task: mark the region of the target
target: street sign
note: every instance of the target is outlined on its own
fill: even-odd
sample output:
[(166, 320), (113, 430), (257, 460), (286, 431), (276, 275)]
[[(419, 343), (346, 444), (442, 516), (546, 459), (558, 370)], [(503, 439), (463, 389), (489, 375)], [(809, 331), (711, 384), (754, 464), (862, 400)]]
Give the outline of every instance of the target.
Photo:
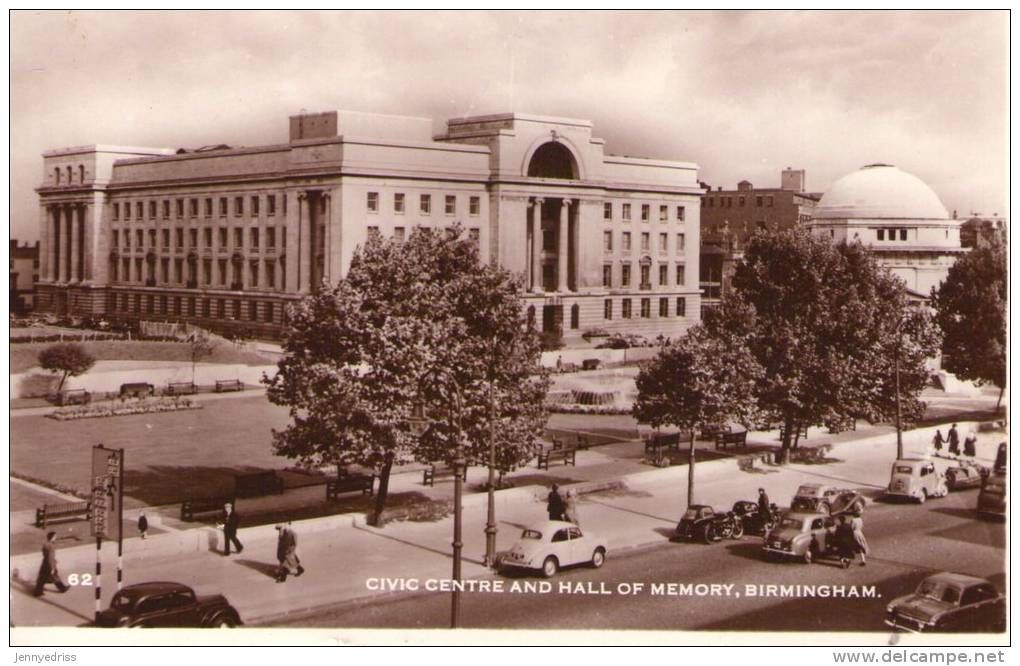
[(120, 540), (121, 535), (122, 495), (122, 474), (123, 468), (122, 451), (105, 448), (101, 445), (93, 447), (91, 484), (92, 490), (92, 506), (91, 535), (106, 540)]

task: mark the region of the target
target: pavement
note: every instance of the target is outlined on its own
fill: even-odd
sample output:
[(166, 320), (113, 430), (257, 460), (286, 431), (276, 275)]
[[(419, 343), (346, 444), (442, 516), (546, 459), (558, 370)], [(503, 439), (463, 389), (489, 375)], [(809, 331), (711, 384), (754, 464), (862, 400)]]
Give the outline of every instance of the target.
[[(164, 525), (173, 531), (147, 539), (127, 538), (124, 545), (124, 584), (152, 580), (174, 580), (193, 586), (198, 594), (224, 593), (247, 624), (272, 624), (302, 613), (346, 603), (358, 605), (385, 594), (402, 594), (401, 580), (450, 578), (453, 517), (417, 522), (409, 520), (393, 522), (381, 528), (366, 527), (363, 514), (356, 513), (293, 522), (299, 541), (298, 551), (307, 573), (282, 584), (274, 583), (276, 534), (271, 525), (242, 529), (239, 536), (245, 547), (242, 554), (226, 557), (216, 551), (223, 536), (213, 528)], [(509, 549), (524, 526), (546, 518), (543, 498), (550, 478), (560, 478), (583, 494), (579, 503), (580, 527), (608, 537), (611, 558), (620, 553), (665, 543), (686, 506), (687, 465), (660, 469), (605, 454), (598, 447), (577, 454), (577, 467), (553, 467), (543, 479), (535, 479), (536, 469), (517, 472), (539, 483), (496, 492), (497, 550)], [(828, 483), (858, 489), (872, 498), (879, 495), (887, 482), (895, 451), (895, 436), (886, 428), (872, 428), (831, 436), (812, 431), (805, 445), (834, 444), (824, 462), (773, 467), (759, 462), (750, 471), (739, 470), (735, 457), (697, 464), (695, 501), (726, 509), (737, 499), (755, 499), (758, 487), (764, 487), (775, 502), (785, 506), (801, 483)], [(74, 626), (91, 621), (96, 590), (81, 583), (65, 594), (50, 592), (40, 599), (29, 596), (38, 563), (37, 554), (11, 557), (11, 621), (17, 626)], [(463, 512), (463, 577), (469, 578), (493, 576), (482, 564), (486, 515), (485, 493), (467, 494)], [(61, 575), (77, 574), (80, 581), (95, 568), (95, 549), (85, 546), (60, 551)], [(392, 492), (415, 490), (436, 498), (451, 492), (452, 482), (440, 480), (434, 490), (421, 487), (420, 474), (410, 473), (395, 476)], [(103, 606), (108, 605), (115, 589), (116, 547), (108, 543), (103, 549)], [(1004, 432), (979, 432), (978, 463), (991, 464)], [(908, 454), (924, 454), (935, 428), (923, 428), (903, 433)], [(755, 433), (758, 438), (775, 443), (773, 433)], [(978, 426), (960, 421), (961, 434)], [(950, 463), (936, 458), (939, 467)]]

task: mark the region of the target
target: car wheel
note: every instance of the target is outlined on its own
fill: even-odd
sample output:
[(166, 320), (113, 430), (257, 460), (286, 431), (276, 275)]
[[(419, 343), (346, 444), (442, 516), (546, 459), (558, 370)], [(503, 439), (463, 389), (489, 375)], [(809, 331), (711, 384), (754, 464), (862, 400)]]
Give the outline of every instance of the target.
[(927, 491), (926, 489), (922, 489), (922, 491), (918, 497), (918, 504), (922, 504), (926, 501), (927, 497)]
[(806, 564), (811, 564), (814, 559), (813, 549), (809, 547), (805, 552), (803, 556), (803, 562)]
[(557, 560), (554, 556), (550, 556), (545, 559), (542, 568), (542, 573), (546, 578), (550, 578), (556, 574), (558, 570), (558, 564)]
[(715, 532), (714, 528), (711, 524), (707, 524), (702, 531), (702, 539), (705, 544), (711, 544), (715, 539)]
[(211, 627), (216, 628), (234, 628), (237, 624), (232, 617), (226, 614), (221, 614), (214, 617), (210, 624)]
[(605, 562), (606, 554), (604, 548), (598, 547), (594, 552), (592, 556), (591, 562), (592, 568), (601, 568)]
[(731, 538), (737, 540), (741, 539), (744, 534), (744, 526), (741, 520), (737, 520), (734, 524), (733, 530), (732, 531)]

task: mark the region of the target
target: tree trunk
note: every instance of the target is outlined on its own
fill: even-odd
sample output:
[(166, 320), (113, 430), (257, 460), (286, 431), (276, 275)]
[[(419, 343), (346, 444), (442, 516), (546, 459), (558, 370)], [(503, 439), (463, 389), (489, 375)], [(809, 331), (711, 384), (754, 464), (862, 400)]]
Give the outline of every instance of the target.
[(787, 464), (789, 457), (789, 451), (791, 446), (792, 432), (794, 425), (794, 421), (791, 415), (786, 415), (784, 418), (784, 429), (780, 453), (777, 462), (779, 464)]
[(386, 454), (385, 460), (380, 474), (379, 487), (376, 496), (374, 509), (368, 524), (375, 526), (380, 526), (380, 520), (385, 507), (385, 503), (388, 492), (388, 484), (393, 463), (393, 455), (391, 452)]
[(696, 439), (696, 429), (692, 427), (690, 438), (690, 442), (688, 466), (688, 483), (687, 504), (689, 508), (694, 503), (694, 479), (695, 465), (696, 449), (695, 445)]
[(64, 371), (58, 385), (57, 391), (58, 395), (60, 393), (69, 373), (66, 371)]
[(998, 411), (1001, 405), (1001, 401), (1004, 393), (1004, 390), (1005, 386), (1003, 385), (1000, 389), (1000, 393), (999, 393), (996, 405), (996, 411)]

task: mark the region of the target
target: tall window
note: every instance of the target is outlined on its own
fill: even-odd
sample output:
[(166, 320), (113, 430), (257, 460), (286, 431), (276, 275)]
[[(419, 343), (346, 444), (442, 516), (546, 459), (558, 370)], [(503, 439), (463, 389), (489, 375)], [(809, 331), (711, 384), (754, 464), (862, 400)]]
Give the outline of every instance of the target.
[(649, 251), (650, 247), (650, 234), (647, 232), (641, 232), (641, 251)]
[(238, 217), (243, 215), (243, 208), (244, 198), (241, 196), (236, 196), (234, 199), (234, 216)]
[(203, 241), (204, 239), (203, 248), (212, 248), (212, 229), (208, 227), (203, 230)]
[(259, 235), (259, 228), (253, 226), (250, 230), (250, 240), (252, 248), (258, 249), (260, 240)]
[(621, 285), (624, 287), (629, 287), (631, 280), (631, 264), (623, 264), (621, 272)]
[(165, 219), (169, 219), (170, 215), (170, 200), (162, 200), (162, 217)]
[(228, 231), (225, 227), (218, 228), (218, 248), (225, 250), (228, 245)]
[(685, 250), (685, 234), (679, 233), (676, 237), (677, 242), (676, 243), (676, 250), (679, 252)]
[(119, 231), (117, 230), (113, 230), (112, 235), (112, 244), (114, 248), (119, 247)]
[(275, 216), (276, 212), (276, 195), (272, 194), (267, 195), (267, 216)]
[(368, 213), (377, 213), (379, 205), (379, 197), (377, 192), (367, 192), (367, 199), (366, 204)]
[(193, 198), (189, 200), (189, 212), (191, 217), (198, 217), (198, 199)]
[(157, 201), (149, 201), (149, 218), (154, 220), (157, 216)]
[(640, 265), (641, 277), (641, 282), (640, 286), (642, 289), (646, 289), (650, 287), (650, 265)]
[(622, 304), (622, 318), (627, 319), (632, 318), (631, 303), (631, 299), (623, 299)]
[(225, 197), (219, 197), (219, 216), (224, 217), (228, 215), (228, 199)]
[(666, 254), (668, 251), (668, 234), (664, 232), (659, 234), (659, 254)]
[(480, 216), (480, 197), (476, 196), (471, 196), (469, 200), (469, 216)]
[(658, 268), (658, 275), (659, 273), (658, 283), (660, 286), (664, 286), (668, 284), (668, 265), (664, 264), (660, 264)]
[(676, 300), (676, 316), (681, 317), (686, 316), (686, 297), (678, 297)]
[(641, 311), (641, 318), (650, 318), (651, 314), (650, 305), (650, 298), (642, 298), (640, 303)]
[(907, 230), (906, 228), (902, 228), (899, 230), (900, 234), (900, 240), (902, 241), (906, 241), (907, 239)]
[(625, 221), (631, 221), (631, 204), (625, 202), (622, 206), (622, 219)]
[(659, 210), (659, 219), (662, 223), (668, 221), (668, 205), (660, 205)]
[(612, 320), (613, 316), (613, 304), (612, 299), (604, 299), (604, 319), (608, 320)]
[(402, 193), (394, 193), (394, 214), (404, 214), (405, 210), (405, 195)]
[(603, 206), (603, 210), (604, 220), (612, 220), (612, 207), (613, 209), (612, 203), (606, 202)]
[(570, 315), (570, 329), (579, 329), (579, 305), (575, 303), (571, 306)]
[(623, 232), (623, 248), (624, 252), (629, 252), (631, 249), (631, 232)]
[(144, 206), (143, 202), (136, 202), (136, 218), (140, 220), (144, 218)]
[[(685, 222), (685, 206), (677, 206), (676, 213), (676, 217), (678, 222)], [(708, 200), (711, 202), (711, 199)]]
[(258, 217), (260, 213), (260, 202), (258, 196), (251, 196), (250, 201), (251, 213), (252, 217)]
[(676, 282), (677, 286), (684, 286), (686, 281), (685, 280), (685, 275), (686, 269), (685, 264), (680, 263), (676, 267)]
[(668, 298), (659, 298), (659, 309), (658, 316), (663, 318), (668, 317)]
[(605, 264), (603, 267), (603, 286), (609, 289), (612, 285), (612, 264)]
[(184, 230), (180, 228), (175, 230), (175, 247), (178, 249), (182, 249), (184, 245)]
[(115, 202), (114, 204), (113, 202), (113, 219), (115, 220), (119, 220), (120, 214), (120, 204)]
[(131, 220), (131, 202), (124, 202), (124, 220)]
[(882, 241), (885, 239), (885, 230), (883, 229), (878, 229), (877, 232), (877, 240)]
[(213, 198), (206, 198), (204, 201), (204, 212), (206, 217), (211, 217), (213, 214)]
[(648, 222), (650, 218), (650, 204), (642, 204), (641, 209), (641, 222)]
[(420, 214), (426, 216), (430, 215), (431, 211), (431, 195), (427, 194), (420, 194)]
[(611, 231), (604, 231), (604, 251), (608, 252), (612, 251), (612, 239), (613, 235)]
[(266, 232), (267, 244), (266, 242), (267, 248), (274, 249), (276, 246), (276, 227), (267, 227)]
[(178, 199), (175, 201), (176, 205), (176, 218), (184, 218), (184, 199)]
[(760, 196), (756, 196), (756, 206), (758, 207), (762, 207), (763, 205), (763, 197), (759, 195)]
[(455, 195), (445, 195), (445, 215), (451, 216), (456, 214), (456, 199)]

